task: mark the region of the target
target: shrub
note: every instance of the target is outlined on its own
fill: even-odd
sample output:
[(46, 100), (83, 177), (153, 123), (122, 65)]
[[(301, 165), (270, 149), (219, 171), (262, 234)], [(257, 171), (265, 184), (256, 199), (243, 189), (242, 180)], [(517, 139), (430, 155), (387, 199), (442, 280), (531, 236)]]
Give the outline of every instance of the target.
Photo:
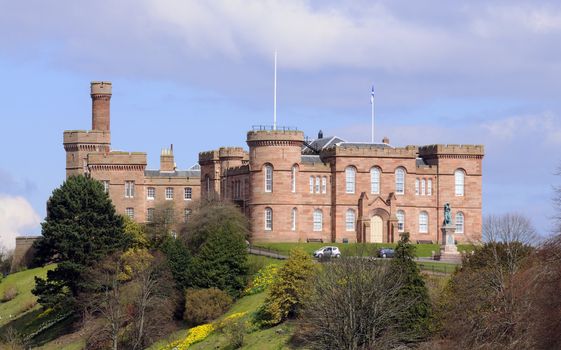
[(216, 288), (209, 288), (207, 289), (187, 289), (185, 299), (185, 309), (184, 318), (190, 325), (199, 325), (211, 321), (226, 312), (232, 303), (232, 298), (227, 293)]
[(238, 349), (242, 347), (244, 343), (244, 340), (247, 329), (245, 320), (242, 318), (236, 318), (225, 321), (224, 331), (228, 339), (229, 343), (229, 347), (232, 349)]
[(273, 282), (280, 268), (276, 265), (271, 264), (264, 267), (258, 271), (253, 280), (244, 291), (244, 295), (252, 295), (260, 293), (267, 289)]
[(18, 290), (16, 286), (12, 285), (8, 285), (5, 289), (2, 298), (2, 302), (7, 302), (13, 300), (18, 294)]
[(291, 250), (289, 258), (285, 264), (278, 270), (277, 277), (270, 286), (268, 294), (264, 304), (258, 311), (256, 317), (257, 323), (262, 326), (273, 326), (282, 322), (288, 318), (296, 316), (302, 304), (310, 290), (310, 280), (314, 273), (315, 267), (312, 259), (303, 249), (297, 248)]

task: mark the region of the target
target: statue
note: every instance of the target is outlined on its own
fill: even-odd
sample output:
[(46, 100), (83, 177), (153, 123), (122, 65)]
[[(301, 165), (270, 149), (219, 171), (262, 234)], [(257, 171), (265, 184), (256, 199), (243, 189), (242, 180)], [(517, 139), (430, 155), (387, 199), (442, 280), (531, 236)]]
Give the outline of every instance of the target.
[(448, 226), (452, 224), (451, 215), (451, 208), (449, 203), (445, 203), (444, 208), (444, 226)]

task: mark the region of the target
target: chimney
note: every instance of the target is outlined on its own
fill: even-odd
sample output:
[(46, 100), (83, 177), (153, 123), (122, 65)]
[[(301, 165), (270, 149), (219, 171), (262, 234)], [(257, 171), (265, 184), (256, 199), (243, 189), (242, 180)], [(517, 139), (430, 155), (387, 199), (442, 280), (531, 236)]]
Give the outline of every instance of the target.
[(318, 135), (318, 139), (322, 139), (323, 138), (323, 134), (322, 130), (319, 130)]
[(163, 172), (171, 172), (175, 171), (176, 168), (174, 160), (173, 149), (173, 144), (172, 144), (169, 149), (165, 148), (162, 149), (160, 159), (160, 171)]
[(382, 141), (383, 144), (385, 144), (389, 145), (390, 143), (390, 141), (388, 137), (386, 136), (385, 136)]
[(110, 132), (110, 101), (112, 94), (112, 83), (105, 81), (93, 81), (91, 84), (92, 112), (92, 130), (94, 130)]

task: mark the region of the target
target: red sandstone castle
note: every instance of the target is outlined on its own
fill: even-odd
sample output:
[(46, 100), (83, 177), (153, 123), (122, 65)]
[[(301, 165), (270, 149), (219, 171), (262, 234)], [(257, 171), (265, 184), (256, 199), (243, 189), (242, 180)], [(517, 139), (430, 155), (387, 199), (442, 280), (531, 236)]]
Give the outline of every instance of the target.
[(482, 160), (484, 153), (482, 145), (440, 145), (393, 147), (386, 138), (380, 143), (360, 143), (348, 142), (337, 137), (325, 137), (320, 133), (315, 141), (307, 142), (302, 131), (285, 128), (255, 128), (246, 135), (249, 152), (240, 147), (226, 147), (198, 154), (200, 167), (196, 166), (186, 171), (180, 171), (175, 168), (172, 148), (162, 150), (160, 170), (146, 170), (146, 153), (115, 152), (110, 150), (109, 103), (111, 96), (111, 82), (93, 82), (91, 86), (92, 106), (92, 131), (64, 131), (64, 146), (66, 151), (67, 176), (86, 173), (103, 182), (118, 210), (140, 222), (150, 221), (156, 204), (172, 200), (176, 209), (187, 217), (193, 199), (218, 197), (235, 202), (250, 220), (253, 241), (304, 241), (318, 238), (326, 242), (395, 242), (400, 232), (409, 231), (413, 241), (440, 241), (444, 203), (450, 203), (458, 242), (481, 240), (482, 202)]

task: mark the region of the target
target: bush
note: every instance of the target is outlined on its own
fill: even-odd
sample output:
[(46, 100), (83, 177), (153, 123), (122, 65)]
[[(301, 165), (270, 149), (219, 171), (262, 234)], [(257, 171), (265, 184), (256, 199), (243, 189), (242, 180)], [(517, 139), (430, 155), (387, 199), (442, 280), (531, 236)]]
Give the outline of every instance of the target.
[(264, 267), (258, 271), (253, 280), (244, 291), (244, 295), (252, 295), (260, 293), (267, 289), (273, 282), (280, 268), (276, 265), (271, 264)]
[(264, 304), (258, 311), (256, 317), (257, 323), (262, 326), (273, 326), (278, 324), (289, 318), (296, 316), (303, 302), (310, 290), (310, 280), (314, 273), (315, 268), (314, 263), (310, 255), (300, 248), (291, 250), (289, 258), (285, 264), (279, 268), (276, 278), (271, 285), (266, 299)]
[(16, 286), (12, 285), (8, 285), (5, 289), (2, 298), (1, 302), (7, 302), (13, 300), (18, 294), (18, 290)]
[(216, 288), (209, 288), (207, 289), (187, 289), (185, 299), (185, 309), (184, 318), (190, 325), (197, 325), (209, 322), (224, 314), (231, 305), (233, 301), (232, 297), (227, 293)]
[(247, 329), (245, 320), (242, 318), (235, 318), (233, 319), (227, 320), (224, 326), (223, 330), (227, 337), (229, 342), (229, 347), (232, 349), (238, 349), (242, 347), (244, 343), (244, 340)]

